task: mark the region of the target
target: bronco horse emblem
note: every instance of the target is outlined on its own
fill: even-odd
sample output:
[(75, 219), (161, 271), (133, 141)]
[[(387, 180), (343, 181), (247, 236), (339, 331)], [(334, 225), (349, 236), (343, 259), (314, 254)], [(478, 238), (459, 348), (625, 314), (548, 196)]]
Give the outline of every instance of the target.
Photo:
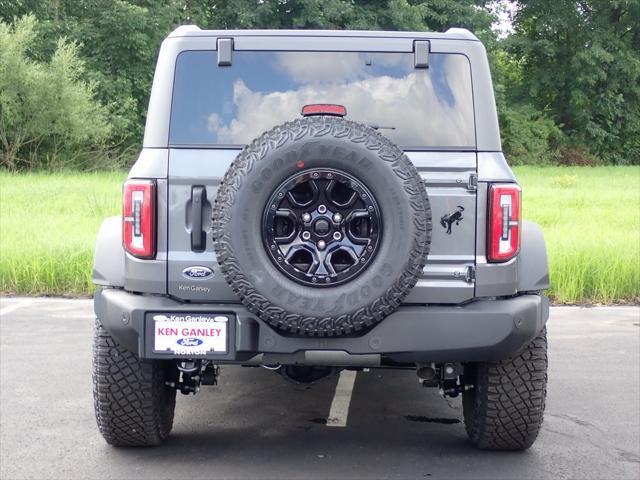
[(441, 217), (440, 223), (446, 230), (446, 234), (452, 234), (452, 225), (455, 223), (457, 226), (463, 219), (462, 212), (464, 211), (464, 207), (458, 204), (457, 209), (454, 213), (450, 214), (446, 214)]

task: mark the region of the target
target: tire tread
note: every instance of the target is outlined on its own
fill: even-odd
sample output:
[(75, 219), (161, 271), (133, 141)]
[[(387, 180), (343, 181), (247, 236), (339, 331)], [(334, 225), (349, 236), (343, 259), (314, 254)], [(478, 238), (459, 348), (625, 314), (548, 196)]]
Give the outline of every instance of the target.
[[(231, 165), (222, 181), (212, 210), (214, 246), (220, 268), (232, 290), (242, 301), (249, 311), (276, 328), (299, 335), (316, 336), (332, 336), (347, 335), (373, 326), (395, 310), (421, 277), (428, 256), (431, 239), (432, 215), (426, 188), (416, 168), (403, 151), (374, 129), (358, 123), (341, 118), (321, 116), (298, 119), (267, 131), (245, 148)], [(392, 169), (403, 185), (413, 211), (413, 221), (415, 230), (414, 241), (403, 272), (377, 300), (354, 312), (333, 317), (304, 315), (290, 312), (268, 300), (256, 290), (239, 266), (230, 237), (230, 212), (244, 178), (266, 154), (290, 141), (298, 141), (306, 137), (320, 138), (328, 135), (364, 145), (384, 161), (392, 163)]]
[(498, 363), (479, 363), (468, 367), (473, 373), (471, 382), (475, 384), (472, 389), (464, 393), (463, 405), (466, 431), (472, 443), (482, 449), (501, 450), (523, 450), (529, 448), (536, 440), (542, 424), (546, 398), (548, 358), (547, 353), (546, 327), (516, 356)]
[(165, 386), (166, 374), (165, 362), (154, 360), (141, 360), (133, 353), (120, 346), (115, 340), (102, 326), (97, 319), (94, 330), (93, 359), (93, 394), (96, 419), (100, 432), (108, 443), (115, 446), (153, 446), (158, 445), (167, 438), (172, 427), (175, 405), (175, 391)]

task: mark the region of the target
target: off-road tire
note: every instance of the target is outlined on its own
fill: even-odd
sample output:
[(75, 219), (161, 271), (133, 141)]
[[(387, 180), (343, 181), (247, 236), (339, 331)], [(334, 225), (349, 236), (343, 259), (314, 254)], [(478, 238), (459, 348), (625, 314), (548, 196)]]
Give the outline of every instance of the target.
[(97, 319), (94, 330), (93, 361), (93, 391), (95, 415), (100, 432), (108, 443), (115, 446), (157, 446), (167, 438), (172, 428), (176, 395), (175, 389), (166, 386), (164, 382), (172, 378), (175, 367), (170, 362), (164, 361), (138, 359), (136, 355), (120, 346), (115, 340), (102, 326)]
[(464, 374), (465, 383), (474, 386), (463, 394), (463, 405), (465, 425), (468, 436), (472, 443), (481, 449), (498, 450), (523, 450), (529, 448), (536, 439), (542, 424), (545, 406), (548, 364), (546, 326), (517, 356), (497, 363), (478, 363), (465, 365)]
[[(426, 189), (415, 167), (400, 148), (372, 128), (346, 119), (326, 116), (317, 116), (295, 120), (267, 131), (247, 146), (233, 162), (220, 185), (212, 211), (214, 246), (218, 262), (227, 282), (249, 310), (276, 329), (305, 336), (334, 336), (347, 335), (371, 327), (393, 312), (413, 288), (422, 274), (431, 241), (431, 210)], [(259, 228), (262, 212), (276, 186), (293, 174), (303, 160), (306, 168), (330, 168), (341, 169), (364, 183), (378, 199), (382, 212), (387, 211), (389, 225), (395, 222), (394, 228), (383, 227), (382, 244), (376, 258), (358, 277), (343, 284), (325, 288), (301, 287), (278, 272), (264, 251)], [(343, 152), (339, 156), (322, 152)], [(360, 164), (363, 158), (368, 162), (366, 167)], [(405, 229), (401, 234), (396, 224)], [(387, 269), (381, 274), (383, 264)]]

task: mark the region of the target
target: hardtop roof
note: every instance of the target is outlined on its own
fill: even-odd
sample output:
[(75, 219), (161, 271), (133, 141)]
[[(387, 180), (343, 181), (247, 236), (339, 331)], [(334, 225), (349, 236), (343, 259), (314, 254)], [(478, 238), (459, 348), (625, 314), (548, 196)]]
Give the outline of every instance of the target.
[(247, 29), (241, 30), (204, 30), (195, 25), (181, 25), (169, 34), (167, 38), (184, 37), (224, 37), (247, 36), (266, 36), (281, 37), (285, 36), (298, 37), (346, 37), (396, 38), (429, 39), (480, 41), (477, 37), (467, 29), (461, 28), (451, 28), (444, 32), (423, 32), (389, 31), (345, 30), (254, 30)]

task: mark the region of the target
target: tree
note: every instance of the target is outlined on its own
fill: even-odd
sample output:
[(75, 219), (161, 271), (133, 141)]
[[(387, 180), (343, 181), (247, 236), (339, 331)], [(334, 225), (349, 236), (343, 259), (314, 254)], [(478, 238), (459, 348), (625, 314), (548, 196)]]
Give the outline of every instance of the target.
[(452, 26), (465, 26), (479, 32), (489, 32), (493, 15), (484, 7), (487, 2), (476, 0), (293, 0), (222, 0), (212, 2), (209, 26), (213, 28), (256, 28), (331, 29), (409, 30), (420, 31), (429, 30), (442, 31)]
[[(149, 94), (154, 71), (154, 65), (162, 39), (180, 23), (191, 20), (192, 13), (200, 20), (204, 19), (205, 2), (188, 2), (173, 0), (126, 1), (122, 0), (50, 0), (44, 1), (20, 0), (0, 13), (6, 22), (14, 21), (15, 15), (33, 13), (39, 20), (36, 26), (37, 32), (33, 50), (34, 57), (40, 59), (48, 58), (56, 48), (57, 39), (62, 36), (77, 44), (79, 53), (85, 61), (84, 79), (94, 85), (97, 98), (108, 110), (111, 127), (111, 143), (120, 145), (139, 144), (142, 138)], [(196, 4), (187, 9), (189, 3)]]
[(44, 62), (55, 52), (58, 37), (64, 36), (78, 45), (78, 52), (85, 61), (84, 80), (94, 85), (96, 97), (108, 110), (112, 145), (137, 145), (141, 142), (155, 62), (162, 39), (179, 24), (195, 23), (204, 28), (309, 28), (411, 30), (443, 30), (453, 25), (466, 26), (485, 38), (491, 38), (490, 28), (492, 16), (484, 7), (485, 1), (475, 0), (7, 0), (0, 0), (0, 18), (9, 24), (18, 16), (31, 13), (39, 20), (35, 26), (37, 33), (30, 56)]
[(35, 40), (37, 22), (33, 16), (27, 16), (15, 22), (13, 27), (0, 22), (0, 109), (0, 142), (2, 146), (0, 165), (9, 169), (35, 166), (39, 152), (60, 150), (67, 151), (76, 151), (88, 146), (99, 144), (109, 135), (109, 127), (106, 120), (106, 111), (94, 98), (95, 85), (81, 80), (85, 70), (84, 63), (79, 59), (77, 45), (61, 39), (57, 43), (51, 58), (45, 62), (35, 61), (28, 57)]
[(617, 163), (640, 163), (640, 28), (640, 3), (636, 0), (528, 0), (518, 2), (514, 21), (515, 33), (506, 43), (507, 50), (521, 62), (523, 74), (519, 85), (512, 87), (513, 98), (528, 99), (540, 111), (547, 112), (562, 129), (573, 146), (581, 146), (606, 161)]
[(47, 0), (0, 0), (0, 18), (10, 23), (17, 16), (31, 11), (38, 19), (27, 57), (46, 64), (58, 47), (58, 38), (66, 36), (84, 61), (81, 76), (107, 110), (111, 145), (140, 145), (155, 61), (161, 40), (180, 23), (195, 23), (204, 28), (270, 28), (424, 30), (442, 31), (451, 26), (468, 27), (486, 43), (493, 72), (505, 149), (515, 161), (552, 162), (561, 144), (584, 148), (606, 161), (621, 163), (640, 163), (640, 39), (640, 2), (636, 0), (501, 0), (516, 6), (514, 20), (515, 33), (499, 42), (491, 30), (493, 2), (477, 0)]

